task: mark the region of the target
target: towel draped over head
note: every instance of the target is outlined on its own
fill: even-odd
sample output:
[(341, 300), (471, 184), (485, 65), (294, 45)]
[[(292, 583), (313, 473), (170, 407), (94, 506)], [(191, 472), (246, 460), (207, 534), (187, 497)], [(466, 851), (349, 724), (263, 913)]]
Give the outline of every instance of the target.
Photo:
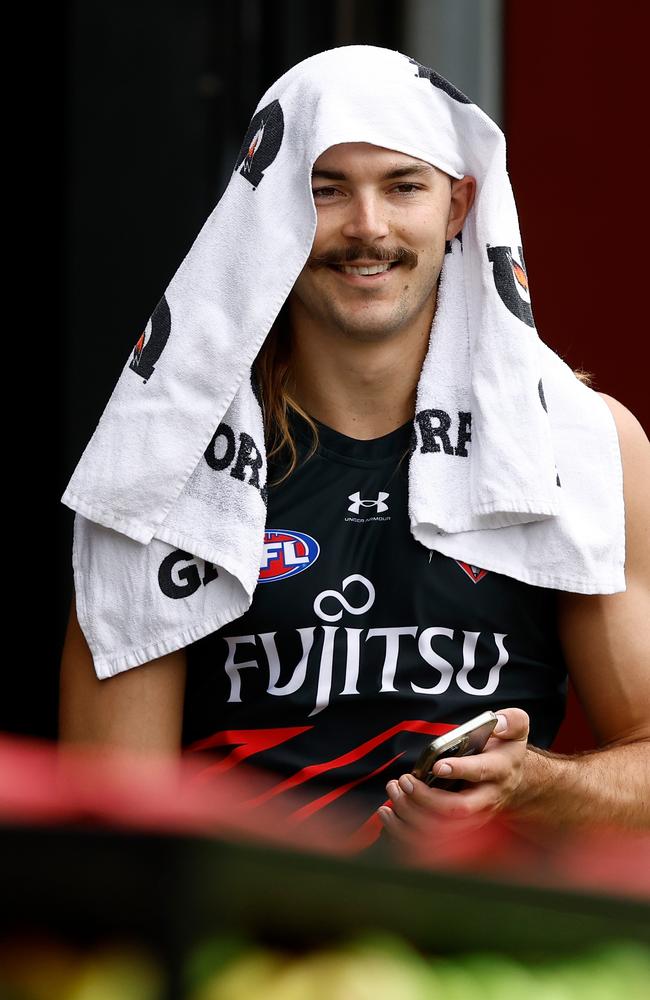
[(620, 454), (615, 425), (608, 407), (539, 338), (535, 328), (515, 204), (506, 168), (505, 138), (496, 123), (444, 78), (400, 52), (356, 44), (319, 53), (288, 70), (263, 96), (245, 134), (228, 186), (166, 289), (124, 365), (113, 392), (61, 498), (74, 511), (73, 560), (77, 613), (99, 677), (107, 677), (182, 647), (243, 615), (252, 602), (263, 550), (267, 494), (262, 400), (251, 366), (309, 256), (317, 223), (310, 178), (314, 162), (329, 146), (362, 141), (425, 160), (456, 179), (468, 174), (477, 179), (476, 197), (459, 235), (447, 244), (428, 350), (419, 376), (409, 467), (409, 513), (413, 537), (428, 548), (533, 585), (583, 593), (610, 593), (624, 590), (624, 516)]

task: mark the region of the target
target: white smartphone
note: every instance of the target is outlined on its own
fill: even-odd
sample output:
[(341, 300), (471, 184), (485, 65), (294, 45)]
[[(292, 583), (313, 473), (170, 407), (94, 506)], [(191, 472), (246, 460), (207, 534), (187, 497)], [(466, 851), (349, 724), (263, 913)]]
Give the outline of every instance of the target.
[(445, 779), (432, 774), (433, 765), (439, 760), (446, 757), (474, 755), (481, 752), (497, 723), (497, 715), (491, 711), (486, 711), (426, 744), (416, 763), (412, 773), (429, 786), (455, 791), (463, 787), (468, 783), (458, 779)]

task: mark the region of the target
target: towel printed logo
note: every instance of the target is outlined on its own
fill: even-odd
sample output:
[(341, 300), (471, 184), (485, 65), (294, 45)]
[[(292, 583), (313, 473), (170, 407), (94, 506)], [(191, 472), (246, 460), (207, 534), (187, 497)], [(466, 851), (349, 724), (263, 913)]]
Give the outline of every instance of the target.
[(255, 190), (263, 178), (264, 171), (275, 159), (282, 143), (284, 128), (284, 118), (280, 102), (276, 100), (255, 114), (250, 123), (237, 158), (235, 170), (248, 180)]
[[(421, 454), (440, 452), (447, 454), (466, 458), (470, 455), (466, 447), (471, 441), (471, 411), (457, 411), (457, 420), (443, 409), (431, 408), (419, 411), (415, 416), (415, 420), (420, 430), (422, 441), (420, 449)], [(456, 442), (454, 446), (451, 435), (455, 436)]]
[(487, 256), (493, 267), (492, 273), (497, 291), (501, 299), (511, 313), (528, 326), (534, 328), (527, 274), (525, 268), (522, 248), (518, 247), (519, 261), (514, 259), (513, 250), (510, 246), (493, 246), (487, 245)]
[(440, 89), (459, 103), (472, 104), (471, 100), (446, 79), (432, 69), (420, 63), (413, 59), (409, 59), (409, 62), (418, 67), (418, 77), (428, 79), (433, 86)]
[[(163, 559), (158, 570), (158, 583), (163, 594), (172, 599), (181, 599), (192, 595), (203, 586), (218, 578), (219, 574), (216, 566), (197, 558), (187, 551), (176, 549)], [(203, 565), (203, 575), (201, 575), (198, 564)]]
[(155, 370), (155, 364), (158, 360), (168, 340), (171, 329), (171, 313), (164, 294), (155, 309), (146, 328), (135, 345), (129, 367), (143, 378), (145, 383)]
[(457, 235), (450, 240), (445, 240), (445, 255), (450, 254), (454, 252), (454, 239), (459, 244), (461, 254), (463, 251), (463, 234), (461, 229)]
[(243, 431), (239, 432), (238, 443), (234, 431), (228, 424), (222, 422), (218, 427), (204, 453), (205, 460), (212, 471), (224, 471), (228, 468), (230, 476), (259, 490), (265, 504), (268, 498), (268, 487), (260, 484), (260, 471), (264, 466), (263, 454), (249, 434)]

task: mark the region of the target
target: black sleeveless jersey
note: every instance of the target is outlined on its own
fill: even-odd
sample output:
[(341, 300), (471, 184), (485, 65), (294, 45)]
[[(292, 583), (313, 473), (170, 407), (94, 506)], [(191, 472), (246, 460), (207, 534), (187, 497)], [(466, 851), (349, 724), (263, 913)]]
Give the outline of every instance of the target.
[(343, 800), (361, 803), (369, 815), (386, 800), (385, 782), (411, 770), (424, 742), (485, 710), (519, 706), (531, 716), (530, 743), (548, 749), (564, 715), (567, 675), (556, 631), (556, 594), (430, 551), (412, 537), (408, 512), (408, 466), (412, 421), (376, 440), (354, 440), (317, 421), (320, 440), (318, 451), (305, 461), (313, 437), (306, 421), (294, 413), (291, 418), (300, 464), (280, 486), (272, 485), (286, 467), (269, 461), (267, 524), (260, 576), (250, 608), (243, 616), (187, 647), (188, 668), (182, 740), (184, 750), (207, 751), (226, 770), (243, 760), (273, 775), (271, 795), (296, 787), (313, 797), (313, 812)]

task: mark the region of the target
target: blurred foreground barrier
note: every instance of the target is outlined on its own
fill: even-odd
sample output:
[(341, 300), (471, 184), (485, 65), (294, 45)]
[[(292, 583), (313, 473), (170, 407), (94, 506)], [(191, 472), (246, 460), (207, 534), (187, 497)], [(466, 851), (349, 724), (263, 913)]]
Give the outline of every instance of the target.
[[(307, 818), (300, 794), (265, 798), (268, 775), (238, 767), (236, 780), (226, 772), (210, 783), (201, 780), (196, 760), (65, 749), (9, 737), (0, 740), (0, 964), (5, 970), (3, 1000), (96, 1000), (243, 1000), (263, 993), (265, 1000), (408, 997), (471, 1000), (483, 984), (485, 997), (509, 995), (492, 989), (497, 978), (521, 985), (511, 996), (579, 999), (578, 984), (589, 982), (591, 1000), (609, 1000), (611, 983), (617, 981), (625, 998), (634, 998), (650, 944), (650, 837), (609, 829), (558, 834), (503, 819), (453, 842), (424, 838), (400, 854), (383, 842), (361, 851), (355, 833), (368, 818), (344, 808)], [(38, 992), (45, 980), (50, 993)]]
[(218, 836), (235, 840), (345, 857), (373, 858), (420, 868), (480, 872), (530, 884), (582, 887), (650, 900), (650, 833), (637, 833), (614, 828), (550, 829), (504, 816), (468, 833), (445, 837), (433, 822), (429, 836), (422, 834), (401, 850), (384, 837), (369, 852), (358, 833), (370, 825), (366, 813), (344, 802), (324, 813), (312, 813), (304, 806), (310, 800), (297, 789), (276, 797), (268, 797), (269, 775), (240, 764), (235, 771), (222, 770), (206, 781), (206, 762), (187, 754), (181, 757), (147, 755), (94, 747), (64, 747), (0, 734), (0, 825), (30, 824), (53, 827), (64, 825), (138, 831), (142, 833)]

